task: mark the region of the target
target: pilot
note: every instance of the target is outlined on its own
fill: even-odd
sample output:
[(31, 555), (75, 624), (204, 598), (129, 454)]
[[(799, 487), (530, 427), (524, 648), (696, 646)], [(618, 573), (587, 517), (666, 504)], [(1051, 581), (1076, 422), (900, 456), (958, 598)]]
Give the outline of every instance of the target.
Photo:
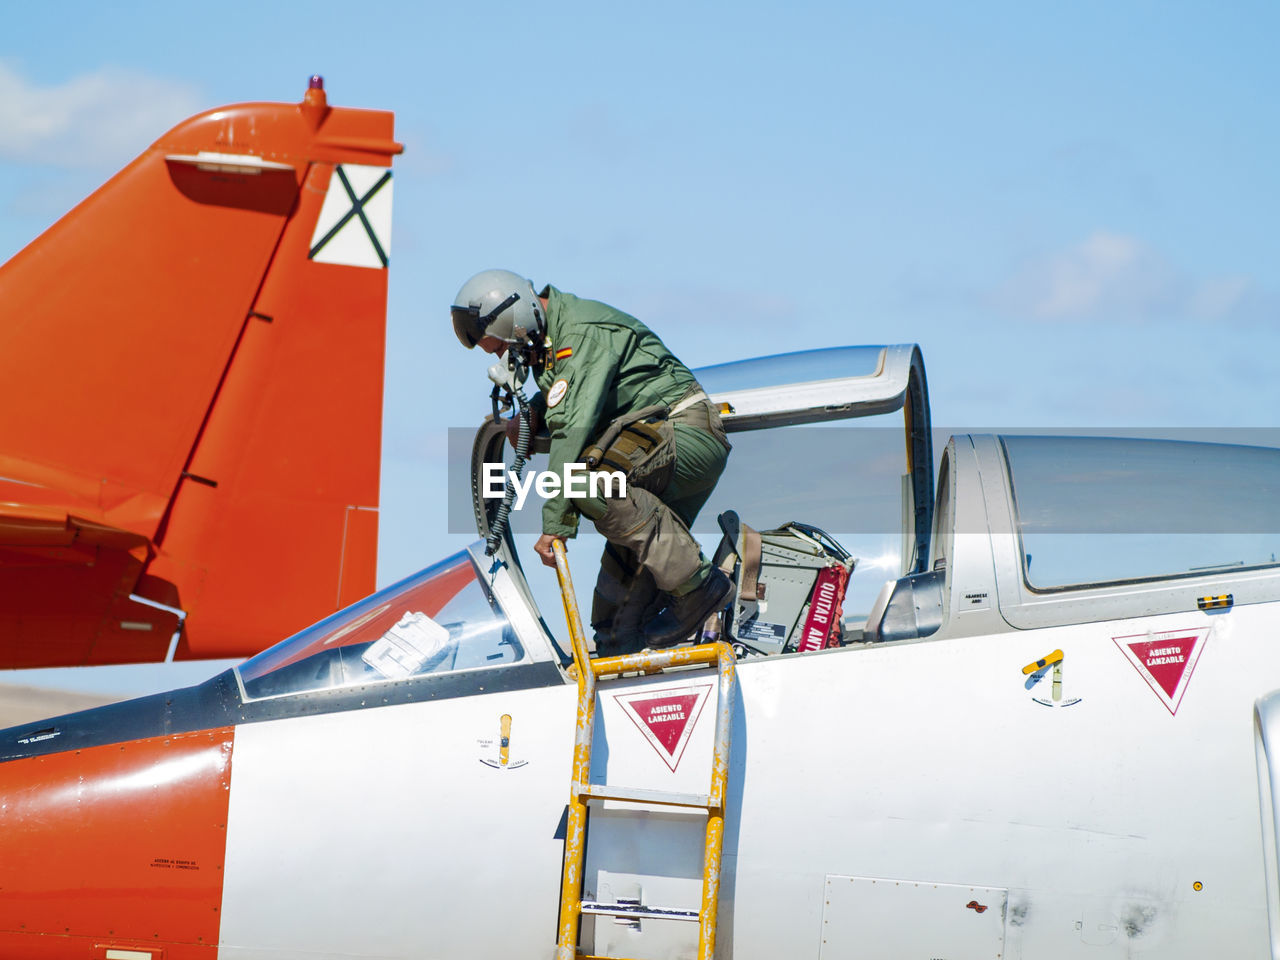
[[(531, 400), (535, 432), (544, 419), (551, 434), (548, 471), (563, 478), (564, 464), (584, 462), (589, 468), (626, 473), (625, 493), (568, 498), (563, 490), (543, 503), (542, 535), (534, 547), (545, 565), (555, 566), (552, 542), (576, 536), (580, 514), (589, 518), (606, 541), (590, 615), (598, 655), (609, 656), (675, 644), (689, 637), (731, 597), (732, 581), (703, 555), (689, 529), (724, 469), (730, 448), (717, 412), (687, 367), (640, 321), (605, 304), (567, 294), (549, 285), (537, 294), (529, 280), (507, 270), (485, 270), (462, 285), (451, 311), (455, 333), (464, 346), (504, 357), (509, 349), (527, 358), (540, 392)], [(507, 428), (514, 443), (516, 421)]]

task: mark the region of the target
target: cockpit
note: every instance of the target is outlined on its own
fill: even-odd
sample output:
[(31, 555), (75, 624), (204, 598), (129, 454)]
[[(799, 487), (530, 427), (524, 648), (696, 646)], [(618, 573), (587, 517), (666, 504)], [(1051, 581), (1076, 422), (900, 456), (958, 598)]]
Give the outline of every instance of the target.
[(484, 555), (482, 544), (475, 544), (342, 610), (234, 668), (243, 703), (329, 690), (376, 692), (389, 684), (449, 675), (471, 677), (482, 690), (486, 675), (500, 668), (530, 665), (553, 658), (542, 626), (505, 571)]
[[(728, 466), (693, 530), (708, 554), (736, 577), (737, 597), (719, 620), (720, 638), (734, 642), (740, 657), (836, 654), (898, 642), (941, 642), (951, 637), (1093, 621), (1152, 612), (1202, 609), (1204, 597), (1229, 597), (1236, 604), (1280, 598), (1280, 448), (1113, 438), (956, 436), (940, 446), (937, 481), (923, 361), (918, 346), (840, 347), (729, 363), (694, 371), (720, 412), (734, 448)], [(492, 557), (481, 542), (322, 621), (243, 664), (236, 672), (244, 702), (335, 690), (375, 692), (449, 675), (478, 691), (537, 665), (537, 683), (568, 682), (569, 647), (555, 576), (538, 565), (524, 569), (537, 528), (537, 506), (515, 520)], [(475, 435), (470, 458), (471, 507), (480, 537), (489, 535), (498, 501), (484, 496), (479, 479), (484, 464), (511, 462), (502, 422), (486, 422)], [(570, 548), (580, 582), (590, 583), (602, 541), (585, 528)]]

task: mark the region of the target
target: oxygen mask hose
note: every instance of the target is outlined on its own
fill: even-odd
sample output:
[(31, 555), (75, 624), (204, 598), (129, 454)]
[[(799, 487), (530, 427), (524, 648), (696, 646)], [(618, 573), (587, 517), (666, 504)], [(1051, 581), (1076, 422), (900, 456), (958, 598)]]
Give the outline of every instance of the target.
[(515, 482), (519, 480), (528, 457), (531, 435), (531, 419), (530, 410), (522, 394), (517, 394), (519, 424), (515, 458), (507, 478), (503, 500), (499, 506), (489, 535), (486, 542), (486, 555), (491, 556), (496, 552), (507, 529), (510, 510), (516, 494)]
[[(516, 484), (519, 480), (528, 457), (532, 438), (531, 421), (531, 410), (523, 391), (524, 370), (516, 369), (505, 385), (516, 405), (519, 422), (515, 458), (507, 476), (503, 500), (499, 506), (486, 541), (486, 555), (491, 556), (496, 552), (507, 530), (510, 512), (516, 493)], [(492, 369), (489, 376), (496, 382), (500, 382)]]

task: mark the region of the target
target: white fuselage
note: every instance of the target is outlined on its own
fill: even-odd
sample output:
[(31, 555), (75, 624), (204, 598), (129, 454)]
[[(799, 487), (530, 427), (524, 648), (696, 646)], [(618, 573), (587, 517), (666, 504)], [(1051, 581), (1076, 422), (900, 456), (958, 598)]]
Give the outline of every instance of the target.
[[(846, 649), (741, 662), (733, 734), (717, 954), (739, 958), (838, 957), (853, 943), (859, 957), (1034, 958), (1264, 956), (1269, 942), (1252, 713), (1253, 700), (1280, 685), (1280, 671), (1266, 655), (1280, 618), (1273, 603), (1185, 613), (1047, 629)], [(554, 953), (563, 845), (556, 833), (568, 798), (576, 690), (568, 685), (242, 725), (236, 729), (220, 951), (225, 957), (549, 957)], [(584, 894), (672, 907), (697, 907), (702, 817), (631, 808), (592, 811)], [(593, 779), (634, 786), (705, 791), (715, 702), (688, 719), (693, 731), (677, 763), (650, 740), (616, 695), (698, 686), (714, 676), (701, 670), (600, 683)], [(1174, 631), (1208, 630), (1175, 714), (1156, 694), (1113, 638)], [(696, 936), (693, 923), (584, 919), (583, 942), (627, 956), (685, 956)], [(1059, 700), (1049, 695), (1049, 678), (1029, 690), (1021, 667), (1059, 648), (1064, 652)], [(491, 766), (502, 715), (511, 716), (510, 763)]]

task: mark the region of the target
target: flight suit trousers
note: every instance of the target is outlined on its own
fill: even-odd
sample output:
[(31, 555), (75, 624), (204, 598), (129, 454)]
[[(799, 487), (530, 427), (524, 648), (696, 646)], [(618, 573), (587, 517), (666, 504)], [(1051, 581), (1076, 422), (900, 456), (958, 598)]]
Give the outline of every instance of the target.
[[(663, 607), (666, 595), (686, 584), (701, 569), (709, 565), (689, 529), (710, 496), (726, 464), (730, 448), (718, 416), (707, 400), (691, 406), (667, 422), (667, 438), (629, 472), (626, 496), (578, 501), (579, 510), (594, 521), (597, 531), (607, 539), (593, 601), (591, 621), (596, 630), (597, 653), (613, 655), (640, 649), (642, 625)], [(669, 450), (664, 444), (674, 445), (674, 461)], [(662, 465), (651, 471), (646, 468), (651, 464)]]

